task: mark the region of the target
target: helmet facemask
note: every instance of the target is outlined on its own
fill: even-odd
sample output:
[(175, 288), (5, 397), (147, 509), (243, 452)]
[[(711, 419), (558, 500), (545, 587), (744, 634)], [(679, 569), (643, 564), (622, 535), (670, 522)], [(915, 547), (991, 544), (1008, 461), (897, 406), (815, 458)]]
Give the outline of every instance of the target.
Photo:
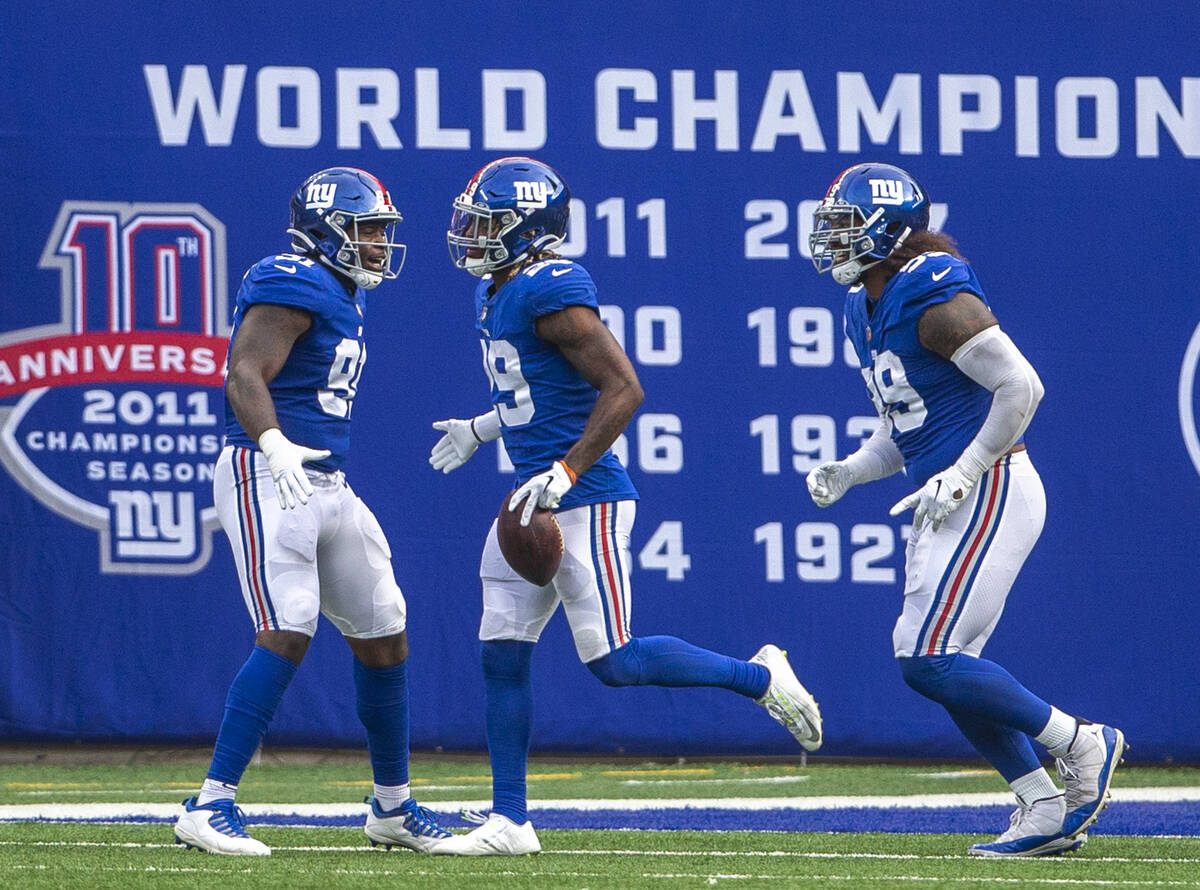
[[(406, 254), (406, 245), (396, 241), (396, 228), (400, 219), (399, 214), (348, 214), (338, 210), (327, 216), (326, 221), (339, 237), (342, 244), (330, 260), (364, 289), (372, 289), (386, 279), (395, 279), (402, 268)], [(361, 227), (371, 223), (383, 223), (382, 240), (364, 240), (361, 235)], [(372, 251), (383, 250), (381, 263), (369, 265), (363, 261), (363, 250)], [(398, 255), (398, 261), (393, 269), (393, 255)]]
[[(827, 197), (814, 213), (814, 228), (808, 240), (813, 263), (819, 274), (829, 270), (837, 284), (848, 286), (857, 283), (865, 271), (881, 262), (904, 242), (912, 231), (911, 227), (895, 223), (889, 225), (882, 207), (876, 208), (868, 219), (861, 208), (848, 202)], [(889, 233), (889, 227), (898, 231)]]
[[(398, 213), (380, 213), (356, 214), (334, 210), (327, 214), (322, 223), (330, 231), (289, 229), (295, 250), (305, 254), (316, 253), (323, 262), (347, 276), (363, 289), (372, 289), (385, 280), (395, 279), (402, 268), (406, 254), (406, 245), (396, 241), (396, 228), (401, 219)], [(383, 240), (363, 240), (359, 234), (359, 226), (374, 222), (382, 222), (384, 226)], [(381, 268), (365, 264), (362, 259), (363, 248), (369, 250), (382, 248), (383, 252)]]
[(452, 218), (447, 235), (447, 241), (452, 259), (457, 267), (478, 277), (482, 277), (516, 261), (521, 255), (511, 256), (503, 238), (524, 220), (515, 210), (505, 208), (494, 210), (484, 204), (475, 203), (464, 193), (454, 201)]

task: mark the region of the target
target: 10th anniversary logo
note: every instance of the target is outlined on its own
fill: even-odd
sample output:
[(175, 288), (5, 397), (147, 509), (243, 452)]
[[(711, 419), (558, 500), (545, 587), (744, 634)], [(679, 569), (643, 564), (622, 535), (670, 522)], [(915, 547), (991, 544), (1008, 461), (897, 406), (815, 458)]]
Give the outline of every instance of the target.
[(198, 204), (63, 203), (38, 265), (61, 272), (61, 322), (0, 334), (0, 461), (19, 484), (52, 511), (99, 532), (99, 569), (106, 573), (193, 574), (209, 561), (217, 519), (211, 493), (212, 471), (223, 433), (222, 386), (228, 335), (225, 226)]

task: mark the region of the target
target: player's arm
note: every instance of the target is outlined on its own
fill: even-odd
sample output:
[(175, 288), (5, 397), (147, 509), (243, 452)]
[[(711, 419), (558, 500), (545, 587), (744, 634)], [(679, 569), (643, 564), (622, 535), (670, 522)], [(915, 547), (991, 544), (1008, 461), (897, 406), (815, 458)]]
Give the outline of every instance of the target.
[(535, 323), (535, 332), (542, 339), (555, 345), (572, 365), (599, 393), (581, 437), (568, 451), (562, 460), (579, 476), (599, 459), (623, 431), (644, 399), (644, 392), (630, 361), (595, 310), (581, 305), (574, 305), (538, 318)]
[(226, 389), (230, 403), (241, 426), (252, 440), (257, 441), (264, 431), (279, 425), (268, 386), (281, 370), (296, 340), (312, 326), (311, 316), (303, 310), (281, 305), (261, 303), (250, 306), (242, 320), (230, 349)]
[(879, 424), (871, 436), (855, 451), (842, 460), (824, 462), (813, 468), (806, 476), (806, 485), (815, 504), (820, 507), (828, 507), (838, 500), (852, 487), (892, 475), (903, 468), (904, 459), (891, 436), (891, 421), (885, 416), (881, 416)]
[(573, 305), (538, 318), (535, 322), (535, 332), (542, 339), (555, 345), (572, 365), (599, 393), (581, 436), (564, 455), (547, 470), (530, 479), (510, 496), (508, 509), (512, 511), (523, 507), (520, 522), (523, 527), (528, 525), (536, 507), (553, 509), (578, 477), (596, 462), (624, 430), (645, 396), (631, 364), (595, 310), (581, 305)]
[(297, 339), (312, 326), (311, 316), (306, 311), (275, 304), (255, 304), (246, 311), (230, 349), (226, 391), (238, 421), (249, 436), (257, 442), (270, 467), (280, 507), (287, 509), (306, 503), (313, 490), (302, 465), (306, 462), (329, 457), (330, 451), (312, 449), (290, 441), (282, 433), (268, 385), (279, 373)]
[(926, 309), (919, 323), (918, 334), (923, 346), (952, 362), (966, 375), (993, 394), (992, 404), (980, 429), (951, 467), (931, 477), (923, 489), (908, 496), (892, 508), (893, 515), (915, 506), (914, 526), (919, 526), (928, 515), (935, 529), (962, 502), (978, 480), (1020, 437), (1027, 427), (1044, 393), (1044, 389), (1034, 369), (1012, 341), (1000, 328), (995, 318), (978, 297), (961, 291), (951, 300)]

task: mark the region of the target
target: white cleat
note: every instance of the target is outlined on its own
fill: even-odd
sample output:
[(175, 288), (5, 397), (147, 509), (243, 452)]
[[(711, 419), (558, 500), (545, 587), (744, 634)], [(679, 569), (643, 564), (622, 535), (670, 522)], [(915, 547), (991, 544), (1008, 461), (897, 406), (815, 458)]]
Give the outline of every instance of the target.
[(429, 851), (436, 855), (488, 856), (514, 856), (540, 853), (541, 845), (530, 821), (518, 824), (498, 813), (491, 812), (483, 825), (465, 834), (458, 835), (436, 842)]
[(972, 845), (968, 850), (969, 855), (989, 858), (1034, 857), (1057, 855), (1079, 849), (1086, 841), (1086, 835), (1071, 838), (1063, 833), (1063, 820), (1067, 811), (1064, 796), (1060, 794), (1052, 797), (1040, 799), (1027, 805), (1018, 801), (1018, 809), (1013, 812), (1010, 818), (1010, 827), (993, 842)]
[(822, 720), (817, 702), (796, 677), (786, 657), (786, 652), (771, 644), (766, 644), (749, 660), (767, 668), (770, 675), (770, 683), (766, 692), (758, 701), (774, 719), (785, 727), (807, 751), (816, 751), (822, 744)]
[(363, 802), (370, 804), (364, 829), (372, 845), (383, 844), (389, 851), (392, 846), (400, 846), (420, 852), (429, 852), (442, 840), (452, 838), (452, 834), (438, 824), (436, 814), (424, 807), (419, 806), (411, 797), (394, 809), (384, 811), (374, 797), (366, 797)]
[(1070, 836), (1077, 836), (1097, 821), (1101, 812), (1107, 805), (1110, 794), (1109, 788), (1113, 774), (1128, 746), (1121, 730), (1101, 724), (1081, 723), (1077, 730), (1076, 737), (1065, 756), (1057, 760), (1058, 772), (1064, 784), (1067, 813), (1064, 822), (1064, 832)]
[(245, 814), (231, 799), (216, 800), (204, 805), (197, 805), (195, 796), (183, 801), (185, 812), (177, 821), (174, 828), (176, 843), (182, 843), (189, 849), (195, 847), (214, 854), (233, 855), (270, 855), (271, 851), (265, 844), (249, 836), (245, 830)]

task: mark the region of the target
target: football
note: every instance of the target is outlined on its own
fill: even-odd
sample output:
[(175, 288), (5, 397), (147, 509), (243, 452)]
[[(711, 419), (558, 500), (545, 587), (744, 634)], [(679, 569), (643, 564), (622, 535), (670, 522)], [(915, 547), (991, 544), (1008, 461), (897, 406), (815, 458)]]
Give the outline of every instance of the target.
[(547, 585), (557, 572), (562, 560), (564, 546), (560, 528), (553, 512), (548, 509), (536, 508), (528, 526), (522, 527), (519, 520), (525, 504), (513, 511), (507, 510), (511, 491), (503, 499), (498, 515), (497, 526), (498, 543), (502, 553), (509, 565), (526, 580), (539, 586)]

